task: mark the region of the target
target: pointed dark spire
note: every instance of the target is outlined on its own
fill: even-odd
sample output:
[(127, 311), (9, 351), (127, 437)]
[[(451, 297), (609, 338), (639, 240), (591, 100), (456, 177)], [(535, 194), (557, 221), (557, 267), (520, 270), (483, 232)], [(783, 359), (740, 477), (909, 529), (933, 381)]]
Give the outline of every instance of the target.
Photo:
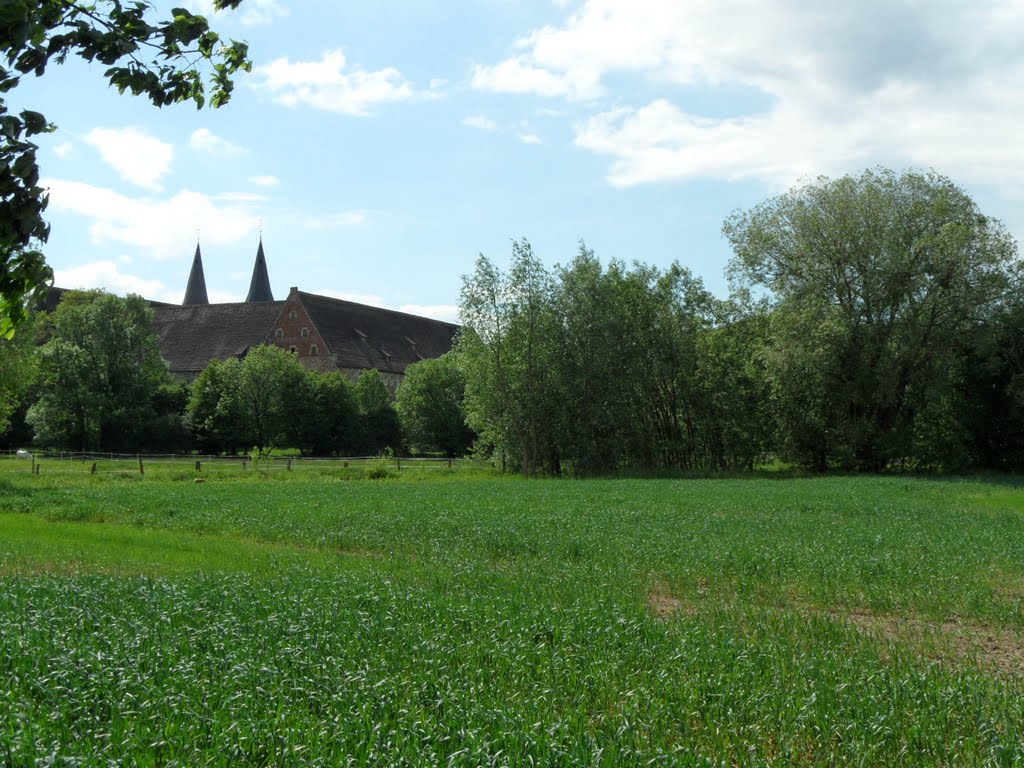
[(189, 277), (182, 306), (199, 305), (205, 305), (209, 304), (199, 244), (197, 242), (194, 258)]
[(261, 236), (259, 243), (256, 259), (246, 302), (274, 301), (268, 274)]

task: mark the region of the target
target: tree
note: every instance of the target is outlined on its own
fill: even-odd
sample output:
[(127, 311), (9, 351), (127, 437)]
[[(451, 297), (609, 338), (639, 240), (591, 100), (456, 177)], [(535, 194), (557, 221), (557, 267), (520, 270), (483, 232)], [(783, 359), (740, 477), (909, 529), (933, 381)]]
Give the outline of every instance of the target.
[(401, 450), (401, 432), (399, 420), (386, 385), (379, 371), (373, 369), (363, 371), (356, 380), (354, 390), (359, 414), (362, 452), (377, 453), (384, 449)]
[(315, 455), (328, 455), (332, 454), (353, 455), (360, 450), (360, 422), (353, 383), (338, 371), (326, 372), (308, 371), (303, 386), (303, 393), (296, 407), (294, 430), (294, 443), (305, 453)]
[(169, 401), (162, 392), (173, 384), (165, 362), (161, 359), (151, 327), (152, 313), (145, 299), (133, 295), (123, 298), (97, 291), (66, 294), (52, 317), (49, 330), (51, 337), (40, 350), (41, 397), (29, 411), (28, 419), (35, 431), (37, 444), (86, 450), (137, 450), (142, 446), (144, 435), (162, 415), (156, 406)]
[(226, 394), (229, 399), (226, 411), (239, 413), (246, 427), (249, 444), (255, 446), (261, 456), (267, 455), (292, 433), (297, 409), (302, 407), (301, 397), (306, 371), (293, 353), (272, 345), (262, 345), (250, 350), (240, 365), (235, 387)]
[(248, 448), (251, 444), (239, 398), (233, 395), (238, 390), (241, 364), (239, 359), (234, 358), (226, 360), (212, 360), (192, 384), (191, 393), (186, 412), (195, 442), (200, 451), (207, 453), (235, 453), (241, 448)]
[[(26, 74), (43, 75), (50, 63), (63, 63), (69, 55), (105, 65), (104, 78), (120, 91), (147, 96), (156, 107), (189, 100), (201, 107), (207, 102), (203, 67), (209, 71), (210, 105), (217, 108), (229, 100), (233, 87), (232, 76), (251, 67), (245, 43), (232, 41), (225, 45), (203, 17), (175, 7), (171, 19), (159, 23), (151, 18), (155, 8), (143, 0), (96, 0), (88, 3), (75, 0), (6, 0), (0, 4), (0, 95), (12, 92)], [(42, 300), (52, 275), (40, 250), (50, 233), (43, 216), (48, 198), (40, 186), (33, 136), (55, 130), (42, 113), (25, 109), (14, 115), (9, 109), (6, 95), (0, 98), (0, 263), (0, 334), (9, 338), (26, 315), (28, 302)], [(214, 0), (214, 9), (236, 8), (243, 0)]]
[(409, 366), (397, 393), (396, 409), (398, 413), (403, 434), (408, 442), (420, 448), (443, 451), (448, 458), (464, 455), (473, 443), (474, 432), (467, 426), (464, 405), (466, 382), (455, 353), (449, 353), (439, 358), (424, 360)]
[(701, 389), (702, 412), (702, 435), (707, 467), (713, 469), (752, 470), (756, 461), (770, 452), (774, 437), (770, 412), (770, 391), (764, 368), (764, 354), (767, 342), (769, 314), (763, 302), (754, 302), (747, 296), (740, 294), (726, 301), (718, 302), (714, 325), (704, 330), (697, 339), (697, 367), (694, 378)]
[(557, 440), (559, 418), (554, 361), (557, 320), (552, 301), (554, 283), (527, 240), (512, 242), (512, 262), (507, 273), (501, 271), (482, 255), (477, 260), (475, 274), (464, 277), (459, 311), (465, 327), (458, 344), (467, 378), (466, 411), (470, 426), (507, 461), (527, 474), (538, 472), (560, 473), (561, 464)]
[[(729, 367), (750, 348), (751, 329), (730, 331), (728, 327), (742, 316), (736, 304), (717, 301), (689, 271), (675, 263), (664, 271), (637, 263), (630, 268), (613, 260), (605, 270), (595, 255), (582, 244), (572, 263), (550, 274), (542, 267), (526, 241), (514, 243), (512, 268), (505, 274), (481, 256), (474, 274), (464, 278), (461, 310), (465, 328), (458, 342), (458, 357), (466, 378), (466, 412), (470, 424), (503, 461), (526, 472), (600, 474), (635, 468), (647, 470), (748, 467), (763, 449), (763, 418), (745, 421), (763, 406), (752, 381), (757, 370), (734, 371)], [(732, 412), (728, 409), (753, 396), (755, 400)]]
[(255, 447), (260, 456), (269, 455), (276, 446), (294, 437), (299, 413), (307, 406), (305, 384), (306, 371), (294, 354), (275, 346), (261, 345), (249, 350), (245, 358), (211, 362), (194, 382), (188, 408), (189, 418), (197, 441), (204, 450), (235, 452), (239, 448)]
[(1007, 299), (1017, 270), (1015, 243), (1000, 223), (981, 214), (973, 200), (949, 180), (937, 174), (880, 170), (834, 180), (821, 178), (728, 218), (723, 228), (735, 254), (730, 267), (737, 282), (769, 291), (773, 309), (764, 361), (786, 450), (803, 464), (822, 470), (829, 466), (874, 470), (909, 461), (915, 465), (958, 462), (967, 460), (969, 433), (965, 427), (962, 379), (964, 353), (976, 327), (992, 318)]
[[(4, 434), (10, 429), (12, 416), (20, 407), (26, 395), (37, 381), (39, 360), (36, 335), (33, 327), (24, 327), (22, 332), (13, 338), (7, 339), (0, 338), (0, 434)], [(32, 324), (27, 320), (26, 325)]]
[(1011, 298), (990, 321), (978, 326), (965, 363), (964, 387), (968, 404), (968, 418), (974, 447), (983, 466), (1000, 470), (1019, 471), (1024, 469), (1024, 284), (1019, 284)]

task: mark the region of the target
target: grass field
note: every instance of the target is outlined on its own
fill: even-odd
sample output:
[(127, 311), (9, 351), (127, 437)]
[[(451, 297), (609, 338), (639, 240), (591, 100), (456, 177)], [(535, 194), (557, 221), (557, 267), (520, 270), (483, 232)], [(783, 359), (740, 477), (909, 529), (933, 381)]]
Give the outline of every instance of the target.
[(340, 473), (238, 473), (195, 482), (189, 472), (30, 475), (0, 461), (0, 681), (0, 765), (435, 765), (715, 765), (719, 764), (1012, 765), (1024, 762), (1024, 491), (1016, 481), (856, 478), (701, 480), (527, 480), (438, 471), (375, 481), (343, 479)]

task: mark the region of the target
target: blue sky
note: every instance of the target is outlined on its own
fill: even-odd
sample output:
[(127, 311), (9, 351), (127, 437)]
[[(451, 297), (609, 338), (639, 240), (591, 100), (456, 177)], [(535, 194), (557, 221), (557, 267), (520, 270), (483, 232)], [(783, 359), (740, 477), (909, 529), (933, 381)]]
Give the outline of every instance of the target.
[[(843, 2), (707, 0), (487, 0), (339, 2), (335, 0), (246, 0), (238, 11), (212, 16), (213, 27), (226, 36), (248, 40), (255, 66), (224, 109), (198, 111), (186, 104), (160, 110), (105, 86), (101, 66), (73, 61), (19, 87), (9, 106), (41, 110), (60, 130), (40, 141), (39, 165), (50, 193), (48, 258), (62, 287), (101, 287), (177, 303), (182, 299), (198, 229), (211, 301), (244, 299), (261, 227), (271, 280), (278, 299), (294, 284), (306, 290), (455, 320), (461, 278), (480, 251), (503, 265), (512, 239), (526, 236), (549, 265), (570, 261), (581, 239), (601, 257), (666, 265), (677, 259), (724, 296), (729, 249), (719, 233), (725, 217), (818, 174), (833, 176), (872, 167), (934, 169), (958, 182), (1018, 237), (1024, 232), (1024, 142), (1018, 132), (1024, 120), (1024, 2)], [(182, 1), (195, 12), (209, 12), (209, 0)]]

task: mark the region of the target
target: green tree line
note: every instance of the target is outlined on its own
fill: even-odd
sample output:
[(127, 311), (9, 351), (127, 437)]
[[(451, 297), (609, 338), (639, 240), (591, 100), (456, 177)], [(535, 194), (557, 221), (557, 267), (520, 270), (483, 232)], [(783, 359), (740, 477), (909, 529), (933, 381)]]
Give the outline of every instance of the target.
[(215, 361), (189, 386), (173, 380), (159, 356), (145, 300), (94, 293), (73, 295), (0, 347), (0, 423), (12, 443), (95, 450), (269, 451), (286, 445), (314, 455), (350, 455), (414, 449), (458, 456), (472, 449), (506, 468), (526, 473), (595, 475), (625, 471), (743, 471), (776, 459), (815, 471), (959, 470), (969, 468), (1024, 469), (1024, 298), (1016, 244), (999, 222), (983, 215), (964, 190), (935, 173), (876, 171), (834, 180), (820, 178), (729, 217), (722, 228), (734, 254), (729, 266), (731, 294), (720, 299), (679, 262), (663, 269), (640, 263), (603, 262), (583, 244), (569, 264), (547, 268), (526, 240), (515, 241), (507, 270), (481, 255), (461, 289), (462, 330), (451, 354), (409, 366), (394, 403), (379, 373), (369, 370), (353, 382), (338, 373), (307, 372), (295, 356), (275, 347), (257, 347), (242, 359)]
[(719, 300), (678, 262), (665, 270), (613, 261), (606, 268), (585, 245), (568, 265), (547, 270), (526, 241), (514, 242), (507, 272), (482, 256), (462, 286), (463, 333), (457, 350), (467, 381), (467, 422), (500, 462), (527, 473), (599, 474), (624, 470), (740, 470), (777, 458), (814, 470), (876, 471), (1024, 467), (1024, 305), (1016, 244), (1000, 223), (981, 214), (974, 202), (951, 181), (935, 174), (878, 170), (836, 180), (819, 179), (728, 218), (723, 230), (735, 253), (729, 267), (733, 295)]
[(292, 353), (273, 346), (258, 346), (241, 359), (214, 361), (189, 385), (173, 379), (160, 355), (151, 329), (152, 313), (146, 300), (138, 296), (119, 297), (96, 291), (67, 293), (53, 314), (38, 316), (12, 339), (0, 341), (0, 425), (10, 447), (27, 445), (66, 450), (132, 452), (137, 451), (227, 453), (254, 451), (264, 455), (279, 447), (296, 448), (309, 455), (370, 455), (413, 448), (461, 456), (472, 441), (460, 407), (464, 385), (459, 371), (449, 359), (427, 361), (408, 374), (395, 403), (379, 371), (365, 371), (354, 382), (337, 372), (307, 371)]

